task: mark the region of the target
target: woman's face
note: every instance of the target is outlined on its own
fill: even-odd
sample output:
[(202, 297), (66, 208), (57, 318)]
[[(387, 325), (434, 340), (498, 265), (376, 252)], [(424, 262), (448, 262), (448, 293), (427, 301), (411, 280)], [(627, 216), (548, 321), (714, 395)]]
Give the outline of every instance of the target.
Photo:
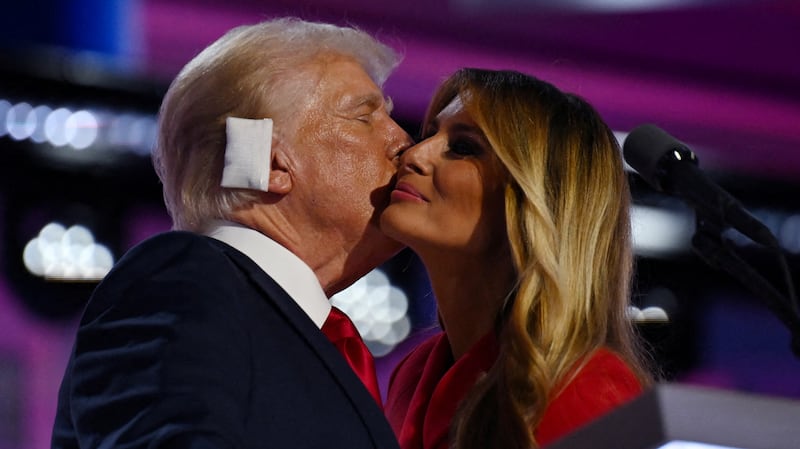
[(391, 202), (381, 216), (381, 228), (386, 234), (410, 247), (424, 257), (427, 251), (445, 250), (481, 255), (506, 246), (504, 203), (505, 170), (484, 135), (464, 108), (461, 99), (457, 97), (427, 125), (424, 140), (408, 149), (401, 155), (395, 188), (391, 193)]

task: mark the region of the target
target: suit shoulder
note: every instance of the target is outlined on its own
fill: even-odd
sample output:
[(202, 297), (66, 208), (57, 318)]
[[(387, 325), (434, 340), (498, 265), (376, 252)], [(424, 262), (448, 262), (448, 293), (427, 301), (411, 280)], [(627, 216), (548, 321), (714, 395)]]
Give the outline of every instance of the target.
[(169, 231), (146, 239), (132, 248), (117, 262), (107, 278), (114, 278), (117, 272), (122, 271), (130, 272), (134, 271), (145, 277), (148, 273), (163, 273), (171, 269), (185, 269), (199, 270), (225, 258), (224, 254), (216, 240), (206, 236), (183, 231)]
[(163, 233), (157, 234), (144, 240), (136, 245), (126, 252), (120, 262), (140, 256), (142, 252), (150, 255), (156, 253), (162, 253), (164, 254), (202, 251), (217, 251), (212, 243), (213, 238), (185, 231), (169, 231)]
[(112, 303), (119, 305), (133, 301), (140, 303), (146, 300), (150, 302), (177, 302), (185, 298), (199, 298), (228, 297), (241, 283), (241, 273), (226, 255), (223, 245), (212, 238), (186, 232), (172, 231), (151, 237), (132, 248), (118, 261), (93, 292), (87, 311), (98, 307), (103, 308)]

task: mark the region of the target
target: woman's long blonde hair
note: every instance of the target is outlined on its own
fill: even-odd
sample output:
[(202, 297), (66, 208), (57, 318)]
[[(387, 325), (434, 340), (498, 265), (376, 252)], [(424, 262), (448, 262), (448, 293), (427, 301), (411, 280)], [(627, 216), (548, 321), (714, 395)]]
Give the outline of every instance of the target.
[(618, 144), (612, 132), (591, 105), (574, 95), (566, 94), (547, 82), (516, 72), (462, 69), (449, 78), (438, 90), (427, 113), (425, 124), (458, 95), (509, 173), (505, 196), (507, 230), (519, 284), (498, 317), (499, 359), (465, 399), (452, 425), (454, 448), (538, 448), (533, 433), (557, 387), (583, 361), (601, 346), (611, 349), (630, 365), (646, 386), (651, 381), (642, 363), (634, 330), (626, 316), (632, 270), (632, 254), (629, 210), (630, 194)]

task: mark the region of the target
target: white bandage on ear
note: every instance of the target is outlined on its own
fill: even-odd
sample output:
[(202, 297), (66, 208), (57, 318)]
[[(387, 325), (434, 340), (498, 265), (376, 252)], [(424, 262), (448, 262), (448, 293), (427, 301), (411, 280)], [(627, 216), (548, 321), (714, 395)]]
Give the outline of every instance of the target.
[(272, 119), (248, 119), (229, 117), (226, 120), (226, 134), (227, 138), (221, 187), (252, 189), (268, 192), (273, 124)]

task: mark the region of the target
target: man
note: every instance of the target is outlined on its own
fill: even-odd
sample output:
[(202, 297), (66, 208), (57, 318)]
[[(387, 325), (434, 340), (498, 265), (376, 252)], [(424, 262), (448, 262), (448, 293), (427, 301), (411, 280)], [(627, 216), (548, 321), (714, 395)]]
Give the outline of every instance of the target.
[(164, 188), (164, 197), (176, 231), (157, 235), (128, 252), (96, 289), (84, 313), (61, 389), (52, 442), (53, 447), (330, 448), (396, 448), (394, 437), (376, 401), (321, 329), (329, 324), (329, 297), (396, 253), (401, 247), (378, 232), (376, 217), (388, 199), (388, 185), (394, 173), (394, 157), (411, 144), (408, 136), (390, 117), (380, 86), (398, 62), (394, 52), (358, 30), (291, 19), (281, 19), (234, 29), (195, 57), (174, 80), (163, 101), (154, 163)]

